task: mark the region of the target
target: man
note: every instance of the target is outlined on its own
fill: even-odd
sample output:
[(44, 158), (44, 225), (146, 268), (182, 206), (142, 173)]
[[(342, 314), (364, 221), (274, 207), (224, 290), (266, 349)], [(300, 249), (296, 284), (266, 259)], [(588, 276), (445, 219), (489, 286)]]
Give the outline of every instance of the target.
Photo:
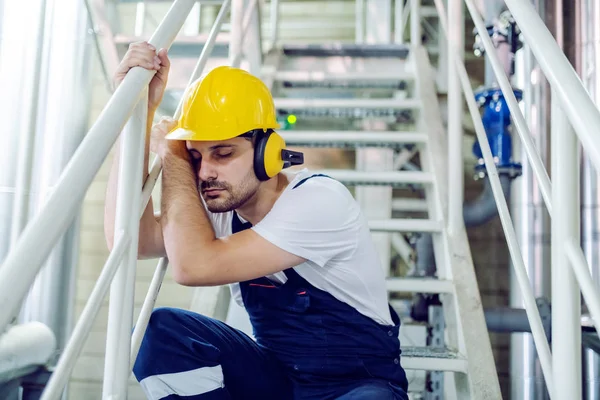
[[(311, 399), (407, 399), (407, 381), (400, 363), (399, 318), (387, 303), (384, 275), (366, 221), (350, 192), (336, 180), (306, 171), (283, 173), (282, 168), (301, 162), (300, 154), (284, 149), (284, 142), (273, 130), (278, 127), (272, 97), (263, 82), (243, 70), (219, 66), (186, 91), (182, 118), (177, 123), (165, 119), (152, 128), (153, 149), (161, 158), (163, 167), (161, 217), (156, 221), (151, 202), (140, 220), (140, 257), (168, 256), (175, 281), (186, 286), (230, 285), (233, 298), (248, 311), (256, 340), (219, 321), (183, 310), (163, 308), (153, 311), (133, 372), (150, 399), (258, 399), (262, 400)], [(170, 64), (165, 50), (158, 51), (145, 42), (132, 45), (117, 71), (116, 82), (121, 81), (130, 68), (137, 66), (158, 71), (149, 85), (149, 122), (162, 98)], [(105, 221), (108, 244), (112, 247), (118, 163), (117, 156), (109, 182)]]

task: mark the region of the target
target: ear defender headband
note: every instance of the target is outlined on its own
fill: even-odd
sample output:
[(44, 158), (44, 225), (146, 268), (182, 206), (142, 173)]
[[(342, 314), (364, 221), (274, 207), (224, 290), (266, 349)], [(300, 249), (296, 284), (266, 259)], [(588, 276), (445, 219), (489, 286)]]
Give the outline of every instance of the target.
[(258, 180), (265, 181), (275, 176), (284, 169), (294, 165), (301, 165), (304, 161), (303, 153), (285, 149), (286, 144), (282, 137), (271, 129), (266, 131), (258, 129), (253, 132), (256, 137), (254, 153), (254, 170)]

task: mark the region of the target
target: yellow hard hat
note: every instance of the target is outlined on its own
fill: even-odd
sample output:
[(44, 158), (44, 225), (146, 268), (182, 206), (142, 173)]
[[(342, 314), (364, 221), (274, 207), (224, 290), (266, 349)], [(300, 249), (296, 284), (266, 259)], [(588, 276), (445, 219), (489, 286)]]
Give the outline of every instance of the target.
[(185, 92), (181, 117), (176, 128), (166, 136), (167, 140), (214, 141), (227, 140), (253, 130), (261, 129), (266, 130), (279, 128), (276, 118), (276, 113), (274, 104), (270, 91), (260, 79), (241, 69), (225, 66), (220, 66), (209, 72), (206, 76), (195, 81)]

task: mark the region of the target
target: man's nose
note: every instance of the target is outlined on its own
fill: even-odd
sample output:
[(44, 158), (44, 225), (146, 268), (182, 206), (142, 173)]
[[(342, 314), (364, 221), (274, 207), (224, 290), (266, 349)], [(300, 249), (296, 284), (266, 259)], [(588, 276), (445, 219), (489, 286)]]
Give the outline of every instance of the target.
[(206, 161), (207, 160), (202, 160), (200, 166), (200, 168), (198, 172), (198, 178), (202, 181), (206, 181), (215, 180), (217, 177), (216, 169), (214, 167), (211, 163)]

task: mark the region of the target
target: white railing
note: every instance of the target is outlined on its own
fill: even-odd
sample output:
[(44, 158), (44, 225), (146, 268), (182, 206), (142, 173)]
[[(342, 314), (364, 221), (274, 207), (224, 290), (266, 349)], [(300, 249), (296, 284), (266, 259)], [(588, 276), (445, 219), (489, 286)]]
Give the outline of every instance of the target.
[[(481, 16), (473, 0), (464, 0), (482, 40), (485, 50), (511, 113), (515, 126), (541, 190), (542, 196), (552, 220), (552, 353), (548, 343), (530, 284), (506, 200), (503, 193), (495, 164), (465, 67), (457, 54), (461, 54), (463, 43), (457, 32), (463, 21), (463, 0), (449, 0), (448, 15), (441, 0), (434, 0), (448, 41), (449, 57), (449, 99), (460, 99), (461, 86), (473, 121), (507, 241), (517, 280), (521, 290), (534, 341), (550, 397), (554, 399), (581, 399), (581, 353), (580, 290), (589, 307), (596, 329), (600, 334), (600, 290), (594, 284), (579, 241), (580, 222), (578, 145), (580, 141), (596, 168), (600, 170), (600, 113), (589, 96), (573, 68), (530, 2), (519, 0), (504, 0), (552, 88), (552, 160), (553, 182), (551, 183), (534, 143), (507, 76), (498, 58)], [(460, 125), (450, 123), (462, 117), (455, 108), (449, 111), (449, 150), (460, 151), (462, 136)], [(460, 221), (462, 214), (462, 202), (457, 201), (457, 191), (463, 191), (462, 185), (453, 192), (449, 190), (449, 221)], [(462, 162), (451, 162), (449, 166), (449, 180), (462, 174)]]
[[(132, 336), (131, 334), (133, 312), (135, 269), (137, 258), (139, 220), (147, 204), (161, 170), (160, 162), (156, 157), (141, 192), (137, 183), (141, 182), (147, 111), (147, 86), (155, 72), (136, 67), (130, 71), (117, 89), (75, 153), (44, 207), (28, 225), (13, 249), (7, 256), (0, 270), (0, 331), (4, 330), (15, 315), (49, 252), (65, 231), (79, 207), (88, 188), (124, 126), (122, 142), (114, 245), (70, 339), (42, 396), (43, 400), (59, 399), (110, 285), (111, 289), (103, 394), (103, 398), (126, 398), (127, 382), (168, 264), (166, 259), (160, 260)], [(244, 7), (243, 0), (224, 0), (188, 84), (200, 77), (205, 67), (223, 23), (231, 7), (242, 17), (242, 24), (232, 24), (232, 41), (237, 43), (236, 51), (231, 54), (232, 65), (239, 66), (242, 58), (241, 49), (244, 37), (251, 24), (253, 11), (258, 5), (256, 0)], [(149, 42), (157, 48), (169, 48), (195, 4), (196, 0), (175, 0)], [(181, 101), (174, 116), (177, 120), (181, 112)]]

